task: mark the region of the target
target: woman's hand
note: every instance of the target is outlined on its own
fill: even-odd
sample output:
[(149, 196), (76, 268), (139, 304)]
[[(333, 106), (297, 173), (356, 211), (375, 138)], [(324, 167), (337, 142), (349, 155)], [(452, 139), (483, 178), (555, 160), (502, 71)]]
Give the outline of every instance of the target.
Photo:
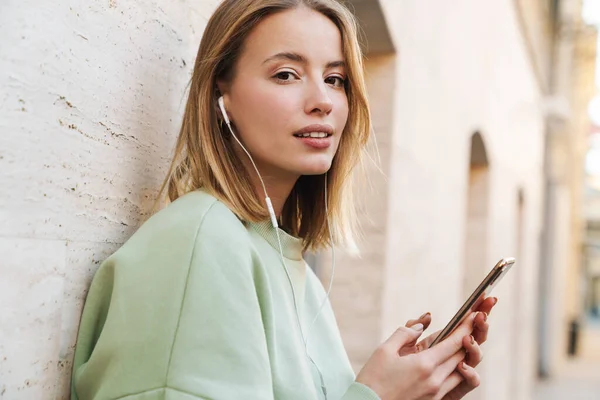
[[(486, 341), (488, 336), (489, 324), (487, 318), (496, 304), (498, 300), (497, 298), (486, 298), (476, 310), (477, 315), (475, 315), (473, 333), (468, 337), (464, 338), (463, 346), (467, 354), (465, 362), (462, 362), (447, 383), (450, 385), (454, 384), (455, 386), (442, 400), (455, 400), (460, 399), (480, 385), (480, 377), (474, 368), (481, 362), (483, 356), (480, 346)], [(418, 352), (429, 347), (441, 331), (437, 331), (414, 346), (413, 352)], [(426, 327), (430, 325), (431, 321), (431, 316), (428, 312), (416, 320), (411, 320), (407, 322), (406, 327), (410, 327), (418, 323), (423, 323)]]
[(487, 317), (498, 300), (494, 298), (487, 298), (479, 307), (477, 311), (473, 313), (446, 339), (432, 348), (428, 348), (439, 332), (434, 333), (419, 343), (418, 340), (422, 333), (431, 323), (431, 316), (428, 312), (416, 320), (408, 321), (405, 327), (401, 327), (384, 343), (378, 348), (358, 375), (356, 380), (370, 387), (384, 400), (458, 400), (479, 385), (479, 376), (473, 368), (481, 362), (482, 354), (479, 345), (487, 340), (488, 328)]
[(356, 381), (370, 387), (383, 400), (441, 400), (461, 383), (462, 377), (454, 375), (457, 366), (465, 359), (464, 338), (470, 336), (474, 329), (474, 321), (477, 314), (473, 313), (446, 339), (432, 348), (415, 352), (417, 340), (423, 332), (424, 324), (419, 322), (409, 327), (401, 327), (377, 349), (357, 376)]

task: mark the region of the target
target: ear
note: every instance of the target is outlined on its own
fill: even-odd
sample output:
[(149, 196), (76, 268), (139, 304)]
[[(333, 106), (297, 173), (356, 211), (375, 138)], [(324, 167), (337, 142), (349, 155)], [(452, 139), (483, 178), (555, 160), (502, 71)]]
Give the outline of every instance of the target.
[(217, 98), (222, 95), (225, 99), (226, 98), (230, 88), (230, 84), (222, 80), (217, 80), (216, 84), (216, 88), (218, 93)]
[(229, 85), (222, 81), (217, 81), (217, 102), (218, 102), (219, 98), (223, 96), (223, 105), (226, 111), (227, 115), (223, 116), (222, 111), (218, 103), (217, 104), (217, 108), (219, 109), (219, 114), (227, 120), (231, 117), (231, 113), (229, 107), (229, 95), (228, 97), (229, 89)]

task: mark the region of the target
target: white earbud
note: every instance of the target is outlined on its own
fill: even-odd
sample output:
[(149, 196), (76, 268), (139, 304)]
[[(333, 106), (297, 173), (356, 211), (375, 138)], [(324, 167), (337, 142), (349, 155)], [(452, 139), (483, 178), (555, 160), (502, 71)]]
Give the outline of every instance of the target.
[(230, 125), (230, 121), (224, 105), (224, 100), (223, 96), (220, 96), (218, 99), (218, 104), (220, 108), (222, 115), (227, 125)]

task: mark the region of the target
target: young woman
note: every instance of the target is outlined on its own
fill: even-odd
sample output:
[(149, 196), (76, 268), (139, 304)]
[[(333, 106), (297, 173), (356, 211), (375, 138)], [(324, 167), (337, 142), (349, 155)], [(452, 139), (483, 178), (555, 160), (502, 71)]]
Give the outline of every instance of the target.
[(149, 219), (118, 251), (102, 263), (91, 285), (81, 322), (73, 369), (72, 399), (185, 400), (199, 399), (374, 400), (459, 399), (479, 384), (474, 368), (481, 360), (480, 346), (489, 332), (486, 317), (496, 301), (490, 298), (446, 340), (427, 350), (433, 336), (418, 341), (431, 319), (429, 314), (408, 322), (378, 348), (357, 376), (353, 374), (323, 287), (301, 257), (304, 250), (351, 244), (355, 225), (350, 179), (367, 142), (371, 127), (355, 21), (349, 11), (333, 0), (224, 0), (208, 22), (195, 63), (190, 91), (173, 162), (164, 186), (172, 203)]

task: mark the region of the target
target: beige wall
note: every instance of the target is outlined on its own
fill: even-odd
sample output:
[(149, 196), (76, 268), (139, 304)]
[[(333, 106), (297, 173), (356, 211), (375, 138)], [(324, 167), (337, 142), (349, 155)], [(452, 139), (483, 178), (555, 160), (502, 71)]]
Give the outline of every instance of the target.
[(554, 25), (552, 21), (554, 12), (552, 4), (555, 0), (513, 0), (520, 30), (524, 39), (531, 66), (536, 76), (539, 86), (544, 92), (548, 92), (551, 86), (553, 33)]
[(0, 399), (67, 399), (73, 348), (80, 312), (89, 282), (98, 264), (120, 245), (136, 228), (164, 173), (176, 134), (183, 105), (183, 96), (204, 26), (217, 1), (183, 2), (158, 1), (150, 3), (127, 0), (81, 3), (65, 1), (44, 2), (8, 0), (2, 2), (0, 17), (0, 96), (2, 107), (0, 122), (0, 281)]

